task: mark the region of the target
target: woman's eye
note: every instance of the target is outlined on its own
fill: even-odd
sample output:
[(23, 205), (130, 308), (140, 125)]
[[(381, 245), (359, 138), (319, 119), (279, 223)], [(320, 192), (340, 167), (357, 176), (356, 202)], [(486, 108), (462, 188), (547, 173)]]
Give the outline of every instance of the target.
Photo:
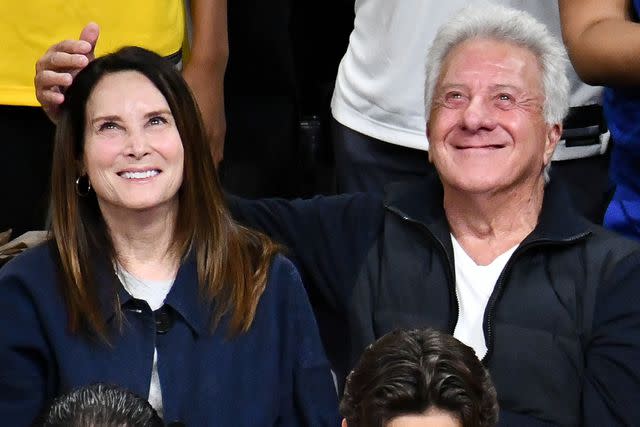
[(99, 131), (102, 131), (116, 129), (118, 128), (118, 125), (114, 122), (105, 122), (99, 125)]
[(167, 121), (164, 117), (158, 116), (156, 116), (149, 119), (149, 124), (153, 125), (157, 125), (167, 123)]

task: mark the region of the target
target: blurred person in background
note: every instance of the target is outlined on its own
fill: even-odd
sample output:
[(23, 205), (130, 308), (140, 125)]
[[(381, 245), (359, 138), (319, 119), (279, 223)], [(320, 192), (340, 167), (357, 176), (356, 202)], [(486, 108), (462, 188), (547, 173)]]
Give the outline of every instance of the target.
[(610, 169), (610, 175), (615, 187), (615, 192), (606, 212), (604, 222), (605, 226), (640, 241), (640, 25), (638, 17), (640, 10), (640, 0), (559, 0), (564, 38), (572, 63), (580, 76), (586, 83), (606, 86), (604, 101), (604, 111), (613, 141)]

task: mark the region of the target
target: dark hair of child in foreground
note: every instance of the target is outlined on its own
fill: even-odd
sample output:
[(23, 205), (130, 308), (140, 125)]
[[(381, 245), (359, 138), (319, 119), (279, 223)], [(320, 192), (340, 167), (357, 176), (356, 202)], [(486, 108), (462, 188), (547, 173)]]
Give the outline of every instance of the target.
[(430, 329), (405, 331), (399, 330), (387, 334), (366, 349), (355, 368), (348, 376), (340, 410), (344, 418), (343, 427), (401, 427), (411, 421), (432, 422), (436, 425), (466, 427), (490, 427), (496, 425), (498, 418), (498, 406), (496, 392), (487, 371), (480, 362), (472, 349), (451, 336)]

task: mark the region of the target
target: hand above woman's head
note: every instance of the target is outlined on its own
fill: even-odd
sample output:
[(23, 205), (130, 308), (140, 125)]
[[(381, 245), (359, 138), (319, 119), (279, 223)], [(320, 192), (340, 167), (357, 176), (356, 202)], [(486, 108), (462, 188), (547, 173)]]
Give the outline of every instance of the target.
[(50, 47), (36, 63), (36, 74), (34, 80), (37, 98), (46, 114), (54, 123), (58, 122), (61, 105), (64, 101), (64, 92), (72, 83), (75, 76), (95, 58), (94, 51), (99, 35), (99, 26), (94, 23), (89, 23), (83, 29), (78, 40), (64, 40)]

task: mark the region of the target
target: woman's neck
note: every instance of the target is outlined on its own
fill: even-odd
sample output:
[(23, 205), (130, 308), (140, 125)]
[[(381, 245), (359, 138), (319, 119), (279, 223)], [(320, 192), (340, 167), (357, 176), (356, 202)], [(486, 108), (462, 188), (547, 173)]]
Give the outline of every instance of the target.
[(168, 280), (174, 278), (179, 264), (179, 255), (173, 252), (173, 245), (174, 233), (177, 216), (177, 205), (176, 208), (169, 207), (165, 209), (160, 208), (150, 211), (130, 212), (102, 210), (105, 221), (113, 244), (117, 259), (121, 266), (131, 274), (140, 279), (155, 280)]

